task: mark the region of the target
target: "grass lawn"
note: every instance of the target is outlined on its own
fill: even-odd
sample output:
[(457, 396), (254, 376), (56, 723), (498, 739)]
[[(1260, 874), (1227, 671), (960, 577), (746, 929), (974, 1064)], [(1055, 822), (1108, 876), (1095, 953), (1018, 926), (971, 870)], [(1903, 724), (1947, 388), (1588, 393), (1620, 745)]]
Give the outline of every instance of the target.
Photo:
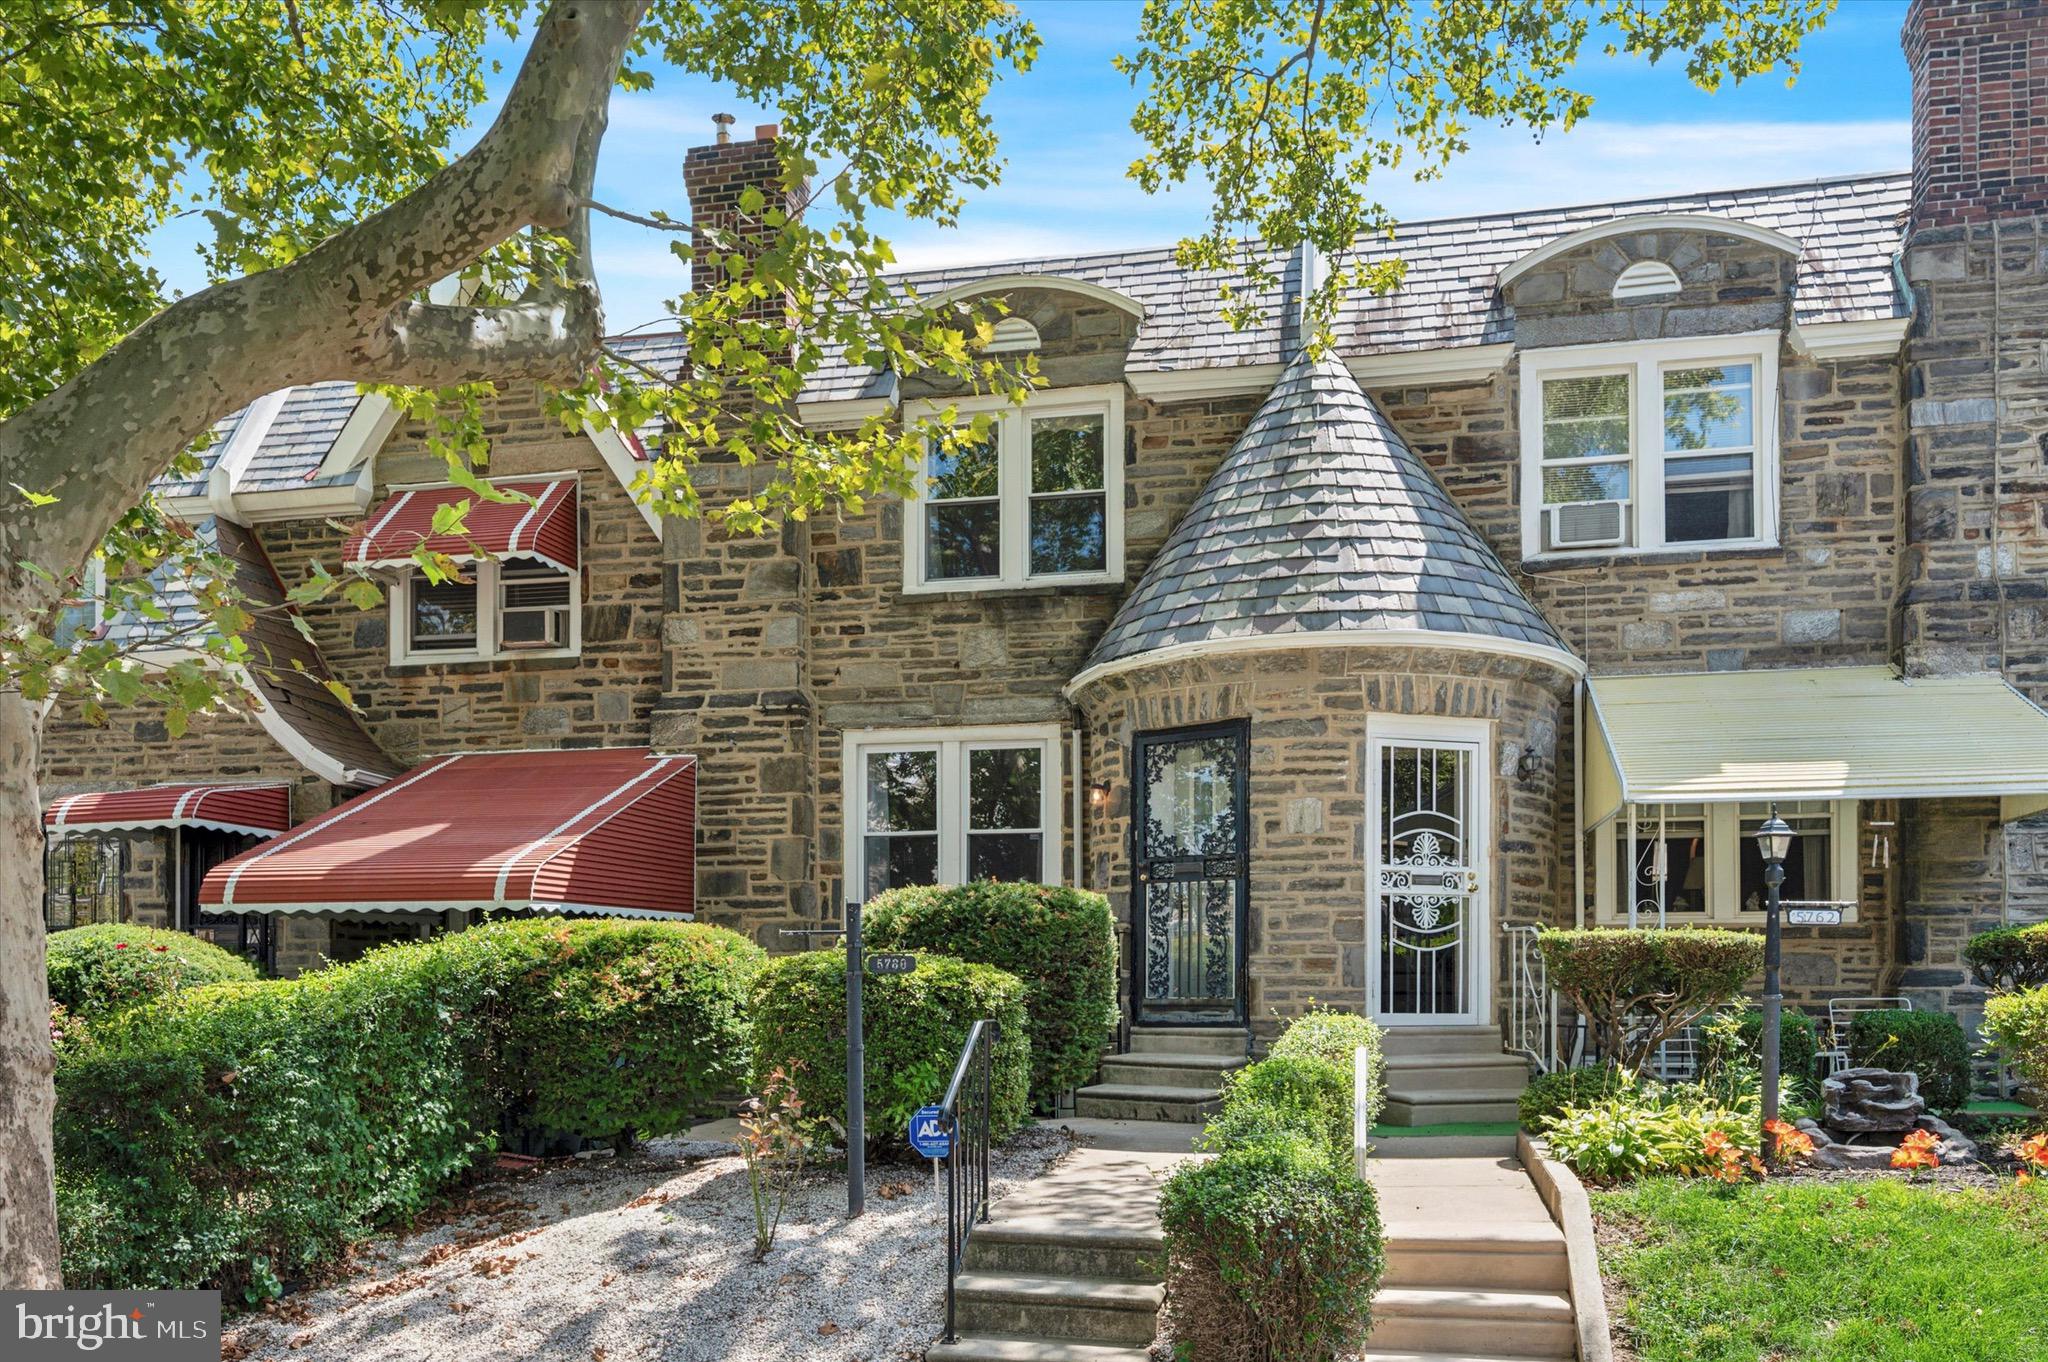
[(1625, 1297), (1615, 1322), (1617, 1337), (1632, 1340), (1641, 1362), (2040, 1362), (2048, 1359), (2048, 1188), (1953, 1189), (1895, 1181), (1777, 1182), (1726, 1187), (1707, 1182), (1659, 1179), (1593, 1195), (1604, 1275)]

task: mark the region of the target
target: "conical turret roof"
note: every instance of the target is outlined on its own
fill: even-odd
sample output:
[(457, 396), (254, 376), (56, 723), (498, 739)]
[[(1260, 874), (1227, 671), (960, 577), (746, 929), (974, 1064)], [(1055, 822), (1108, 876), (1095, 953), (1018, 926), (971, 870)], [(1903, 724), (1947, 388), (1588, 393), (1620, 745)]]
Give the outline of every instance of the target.
[(1400, 643), (1428, 642), (1416, 635), (1441, 635), (1443, 644), (1527, 655), (1555, 652), (1558, 665), (1574, 668), (1569, 646), (1515, 583), (1503, 563), (1340, 361), (1294, 360), (1119, 610), (1076, 679), (1171, 648), (1178, 655), (1275, 636), (1341, 634), (1352, 645), (1368, 632), (1400, 635)]

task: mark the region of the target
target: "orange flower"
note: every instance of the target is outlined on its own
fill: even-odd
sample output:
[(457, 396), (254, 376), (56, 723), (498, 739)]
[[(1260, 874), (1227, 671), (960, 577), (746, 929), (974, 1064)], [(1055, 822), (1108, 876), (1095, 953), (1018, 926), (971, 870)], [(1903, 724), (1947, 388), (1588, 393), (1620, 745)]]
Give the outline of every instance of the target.
[(1791, 1124), (1782, 1120), (1775, 1119), (1765, 1123), (1765, 1129), (1772, 1136), (1774, 1156), (1781, 1160), (1801, 1159), (1812, 1156), (1816, 1148), (1811, 1137)]
[(1916, 1130), (1909, 1133), (1891, 1156), (1891, 1166), (1897, 1169), (1911, 1170), (1916, 1178), (1921, 1171), (1940, 1168), (1940, 1160), (1937, 1153), (1938, 1138), (1927, 1130)]
[(2033, 1136), (2019, 1145), (2016, 1152), (2020, 1162), (2038, 1174), (2048, 1175), (2048, 1132)]

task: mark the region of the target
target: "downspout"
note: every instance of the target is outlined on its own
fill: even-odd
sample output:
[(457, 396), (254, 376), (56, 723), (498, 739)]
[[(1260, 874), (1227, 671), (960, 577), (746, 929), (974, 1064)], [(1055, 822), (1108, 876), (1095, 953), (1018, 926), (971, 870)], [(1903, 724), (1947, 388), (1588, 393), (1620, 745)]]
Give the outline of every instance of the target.
[(1585, 784), (1584, 775), (1585, 756), (1586, 690), (1584, 679), (1580, 676), (1573, 683), (1574, 729), (1573, 777), (1574, 831), (1572, 858), (1574, 898), (1574, 927), (1583, 931), (1586, 925), (1584, 852), (1586, 831), (1584, 815)]
[(1084, 786), (1082, 733), (1081, 728), (1082, 716), (1078, 707), (1070, 707), (1069, 779), (1070, 783), (1071, 862), (1070, 885), (1076, 889), (1083, 888), (1083, 838)]
[[(2008, 673), (2008, 612), (2002, 561), (2001, 525), (2003, 496), (2002, 455), (2005, 415), (2002, 378), (2003, 323), (2002, 316), (2002, 243), (1999, 218), (1991, 221), (1993, 238), (1990, 271), (1992, 287), (1992, 312), (1989, 333), (1993, 411), (1991, 433), (1992, 510), (1989, 531), (1990, 566), (1997, 618), (1998, 667), (2002, 680)], [(1997, 833), (2000, 842), (2001, 890), (2001, 925), (2012, 926), (2010, 850), (2010, 825), (2004, 822), (2001, 810)]]

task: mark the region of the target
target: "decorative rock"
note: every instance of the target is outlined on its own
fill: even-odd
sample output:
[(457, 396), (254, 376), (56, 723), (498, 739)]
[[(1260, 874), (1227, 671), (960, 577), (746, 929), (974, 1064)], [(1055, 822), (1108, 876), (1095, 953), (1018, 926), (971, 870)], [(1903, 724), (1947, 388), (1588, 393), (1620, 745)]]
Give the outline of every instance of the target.
[(1927, 1108), (1920, 1095), (1917, 1075), (1874, 1068), (1854, 1068), (1829, 1077), (1823, 1083), (1823, 1124), (1832, 1131), (1850, 1133), (1901, 1132), (1912, 1130)]

